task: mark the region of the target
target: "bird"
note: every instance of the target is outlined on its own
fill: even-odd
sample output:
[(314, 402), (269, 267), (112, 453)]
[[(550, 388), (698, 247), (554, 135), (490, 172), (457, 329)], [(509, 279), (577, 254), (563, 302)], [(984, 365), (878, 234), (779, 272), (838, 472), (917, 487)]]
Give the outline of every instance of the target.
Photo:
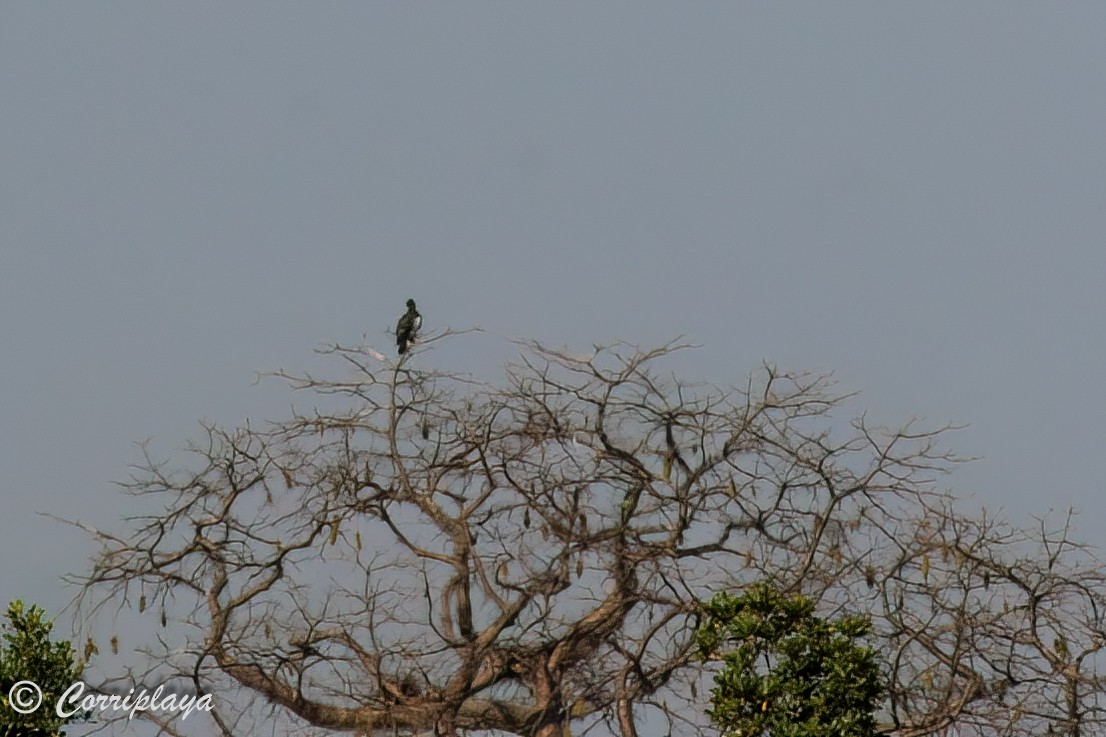
[(416, 309), (416, 302), (412, 299), (406, 300), (407, 311), (399, 320), (396, 327), (396, 336), (398, 349), (398, 353), (402, 355), (406, 352), (408, 345), (413, 342), (422, 324), (422, 317)]

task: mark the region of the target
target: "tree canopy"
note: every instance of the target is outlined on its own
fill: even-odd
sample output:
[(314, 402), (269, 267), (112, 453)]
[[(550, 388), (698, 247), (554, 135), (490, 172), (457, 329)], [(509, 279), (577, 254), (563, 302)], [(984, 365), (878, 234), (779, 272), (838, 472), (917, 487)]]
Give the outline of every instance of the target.
[(1087, 734), (1103, 725), (1096, 660), (1104, 644), (1102, 566), (1071, 537), (1068, 521), (1023, 531), (985, 513), (965, 514), (940, 483), (957, 458), (942, 447), (943, 428), (875, 428), (863, 414), (845, 414), (849, 400), (828, 377), (762, 366), (732, 389), (672, 376), (668, 361), (682, 344), (642, 349), (620, 343), (580, 354), (527, 342), (499, 380), (483, 381), (434, 366), (442, 336), (431, 336), (395, 363), (365, 346), (332, 346), (323, 352), (335, 362), (330, 375), (277, 373), (295, 389), (297, 406), (282, 420), (233, 428), (205, 425), (188, 458), (145, 459), (125, 487), (163, 512), (131, 520), (122, 532), (92, 530), (104, 547), (85, 579), (81, 616), (121, 600), (170, 626), (150, 656), (150, 668), (173, 672), (206, 693), (251, 695), (272, 711), (216, 708), (214, 726), (223, 735), (256, 733), (256, 720), (292, 720), (294, 732), (558, 735), (588, 730), (634, 737), (645, 723), (683, 736), (711, 732), (695, 687), (704, 675), (696, 638), (707, 598), (764, 581), (783, 594), (805, 596), (823, 617), (868, 616), (872, 642), (888, 681), (877, 729), (901, 737), (944, 734), (1036, 735), (1051, 727)]
[[(46, 619), (44, 610), (37, 606), (26, 607), (22, 601), (16, 600), (9, 604), (0, 645), (0, 733), (6, 737), (29, 737), (36, 734), (45, 737), (64, 736), (61, 728), (65, 723), (83, 718), (83, 714), (68, 718), (58, 717), (54, 708), (62, 694), (81, 677), (83, 665), (75, 659), (71, 644), (67, 641), (51, 641), (53, 623)], [(29, 713), (19, 713), (13, 705), (25, 711), (33, 706), (40, 699), (39, 706)]]
[(704, 659), (721, 659), (725, 666), (716, 676), (708, 715), (726, 736), (742, 737), (874, 737), (876, 712), (883, 689), (876, 653), (861, 642), (872, 631), (866, 618), (847, 616), (832, 620), (816, 616), (814, 602), (803, 596), (784, 596), (768, 585), (759, 582), (738, 597), (722, 591), (705, 604), (706, 620), (698, 631), (699, 652)]

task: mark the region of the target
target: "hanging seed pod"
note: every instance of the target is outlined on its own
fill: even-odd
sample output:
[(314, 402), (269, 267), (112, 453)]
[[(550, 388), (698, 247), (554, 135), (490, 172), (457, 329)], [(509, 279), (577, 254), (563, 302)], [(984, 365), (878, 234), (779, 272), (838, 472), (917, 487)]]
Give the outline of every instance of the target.
[(145, 611), (147, 604), (146, 596), (141, 594), (139, 601), (139, 612), (141, 613)]
[(110, 641), (111, 650), (113, 655), (118, 655), (118, 636), (113, 634), (113, 635)]
[(531, 525), (531, 519), (529, 507), (524, 510), (523, 520), (523, 524), (526, 529), (529, 529)]
[(339, 533), (339, 522), (336, 520), (331, 523), (331, 527), (328, 541), (331, 546), (335, 545), (337, 541)]
[(362, 550), (362, 540), (361, 536), (360, 531), (357, 531), (355, 535), (355, 544), (357, 552)]
[(582, 557), (577, 559), (576, 568), (576, 574), (578, 578), (583, 576), (584, 568), (584, 562)]
[(1057, 655), (1060, 659), (1065, 661), (1069, 658), (1070, 652), (1065, 638), (1061, 635), (1057, 635), (1054, 640), (1054, 649)]
[(166, 627), (167, 623), (167, 615), (165, 609), (163, 608), (160, 614), (160, 623), (162, 628)]

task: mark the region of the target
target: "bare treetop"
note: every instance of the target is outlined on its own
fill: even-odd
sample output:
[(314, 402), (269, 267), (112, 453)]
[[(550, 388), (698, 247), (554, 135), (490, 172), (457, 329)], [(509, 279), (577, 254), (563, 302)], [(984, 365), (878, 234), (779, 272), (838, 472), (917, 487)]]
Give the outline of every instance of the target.
[[(838, 415), (845, 401), (828, 377), (761, 367), (738, 389), (687, 383), (664, 370), (666, 356), (687, 347), (675, 342), (649, 351), (618, 343), (583, 355), (526, 342), (500, 381), (487, 383), (433, 369), (435, 336), (393, 363), (366, 347), (330, 347), (345, 374), (333, 377), (279, 374), (311, 399), (285, 420), (262, 427), (207, 428), (189, 463), (172, 468), (149, 457), (126, 489), (161, 500), (163, 515), (133, 520), (121, 535), (97, 532), (105, 548), (86, 580), (83, 614), (119, 597), (188, 626), (186, 647), (151, 655), (151, 669), (169, 666), (206, 691), (227, 692), (234, 683), (300, 724), (293, 732), (503, 733), (544, 737), (588, 729), (630, 737), (647, 719), (676, 734), (706, 734), (704, 666), (696, 661), (693, 637), (703, 598), (765, 579), (820, 601), (825, 610), (872, 615), (891, 687), (884, 728), (895, 735), (956, 734), (1039, 734), (1053, 725), (1084, 735), (1102, 724), (1095, 656), (1103, 646), (1101, 568), (1061, 527), (1022, 532), (988, 516), (966, 517), (937, 483), (956, 458), (940, 447), (940, 429), (883, 429)], [(254, 734), (258, 729), (221, 712), (216, 721), (223, 734)]]

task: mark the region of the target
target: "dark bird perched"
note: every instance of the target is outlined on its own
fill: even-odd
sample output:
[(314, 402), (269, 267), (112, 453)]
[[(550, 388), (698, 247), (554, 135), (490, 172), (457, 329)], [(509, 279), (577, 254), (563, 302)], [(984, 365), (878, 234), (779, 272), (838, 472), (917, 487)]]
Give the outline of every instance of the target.
[(396, 333), (398, 352), (401, 355), (405, 353), (409, 344), (413, 343), (422, 323), (422, 318), (416, 309), (416, 305), (414, 299), (408, 299), (406, 303), (407, 311), (398, 321), (396, 329)]

